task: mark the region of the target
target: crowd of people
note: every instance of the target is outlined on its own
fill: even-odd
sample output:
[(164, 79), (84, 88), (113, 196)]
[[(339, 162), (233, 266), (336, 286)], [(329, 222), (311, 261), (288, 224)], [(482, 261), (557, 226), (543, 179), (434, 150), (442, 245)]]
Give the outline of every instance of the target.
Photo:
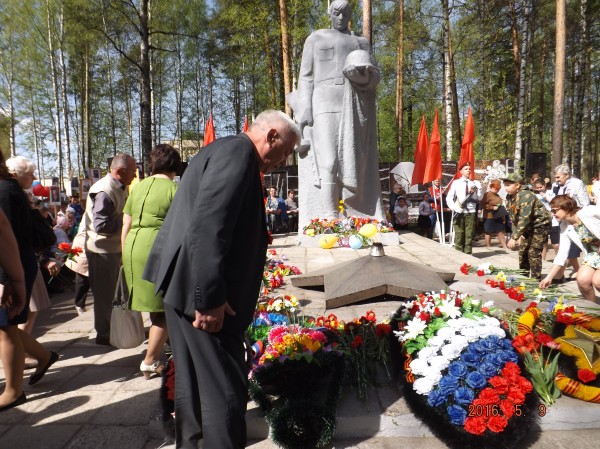
[[(146, 353), (139, 370), (147, 378), (162, 371), (161, 355), (168, 338), (177, 364), (176, 377), (177, 447), (195, 447), (201, 439), (206, 447), (235, 448), (245, 447), (246, 436), (244, 415), (247, 401), (247, 381), (243, 335), (252, 318), (264, 268), (268, 238), (266, 223), (275, 224), (270, 215), (287, 217), (286, 224), (298, 214), (293, 190), (283, 202), (271, 194), (272, 201), (263, 199), (261, 175), (281, 166), (300, 141), (300, 132), (292, 120), (280, 111), (267, 111), (260, 113), (245, 133), (216, 140), (191, 161), (179, 186), (173, 181), (181, 166), (180, 154), (173, 147), (163, 144), (153, 148), (149, 157), (150, 176), (128, 189), (137, 174), (136, 160), (128, 154), (117, 154), (112, 160), (108, 173), (90, 187), (84, 209), (75, 196), (54, 215), (45, 203), (36, 201), (29, 193), (35, 178), (36, 165), (24, 158), (0, 159), (0, 287), (0, 354), (6, 375), (5, 389), (0, 396), (0, 412), (27, 402), (23, 387), (26, 353), (37, 367), (28, 379), (31, 386), (39, 382), (61, 355), (46, 349), (29, 334), (37, 309), (49, 306), (47, 287), (64, 270), (71, 270), (75, 279), (75, 306), (79, 314), (86, 313), (86, 296), (88, 288), (93, 292), (95, 341), (99, 345), (110, 345), (112, 302), (121, 269), (125, 280), (129, 309), (149, 313), (151, 322)], [(83, 252), (68, 259), (60, 257), (59, 246), (62, 242), (83, 248)], [(46, 296), (37, 296), (36, 283), (39, 279)], [(52, 237), (39, 244), (40, 237), (47, 229)]]
[[(293, 189), (284, 201), (273, 187), (265, 199), (260, 174), (279, 167), (301, 139), (298, 128), (286, 115), (276, 110), (262, 112), (245, 133), (216, 140), (192, 159), (179, 185), (173, 181), (181, 168), (180, 154), (168, 144), (156, 145), (149, 154), (150, 175), (128, 192), (138, 169), (134, 157), (120, 153), (113, 158), (108, 174), (90, 187), (84, 210), (75, 195), (54, 214), (28, 193), (35, 178), (35, 165), (25, 158), (0, 159), (0, 244), (7, 250), (0, 252), (0, 355), (6, 375), (5, 389), (0, 396), (0, 412), (22, 404), (27, 400), (22, 388), (26, 362), (36, 368), (27, 381), (34, 386), (61, 355), (45, 348), (30, 335), (37, 311), (49, 306), (47, 286), (66, 268), (74, 272), (76, 312), (85, 314), (87, 289), (93, 292), (95, 344), (110, 345), (112, 302), (120, 269), (124, 276), (130, 310), (150, 313), (148, 347), (139, 369), (147, 379), (163, 370), (161, 358), (165, 343), (169, 341), (177, 365), (175, 396), (177, 447), (196, 447), (201, 439), (206, 447), (244, 447), (246, 435), (244, 415), (248, 396), (243, 334), (252, 319), (264, 267), (268, 237), (266, 225), (275, 231), (297, 217), (298, 210)], [(584, 184), (563, 165), (556, 168), (554, 186), (535, 173), (528, 183), (516, 172), (488, 182), (484, 193), (481, 183), (470, 178), (472, 167), (467, 163), (459, 166), (459, 176), (445, 192), (437, 179), (419, 201), (417, 227), (424, 236), (431, 238), (440, 213), (451, 212), (455, 249), (471, 254), (478, 209), (482, 209), (487, 247), (495, 234), (503, 248), (519, 251), (519, 265), (544, 288), (564, 278), (564, 267), (570, 259), (582, 297), (595, 303), (600, 284), (600, 210)], [(392, 223), (399, 231), (407, 227), (409, 214), (406, 196), (399, 186), (394, 186)], [(550, 273), (542, 277), (542, 259), (550, 237), (556, 253)], [(70, 259), (60, 258), (59, 243), (80, 244), (84, 251)], [(48, 229), (52, 238), (41, 239)], [(499, 196), (502, 186), (507, 197)], [(505, 236), (507, 223), (512, 227)]]
[(270, 187), (264, 201), (268, 229), (271, 233), (276, 234), (287, 232), (293, 232), (297, 231), (298, 221), (298, 215), (299, 211), (294, 189), (289, 189), (285, 200), (279, 196), (275, 187)]
[[(529, 277), (539, 280), (541, 288), (547, 288), (551, 283), (558, 284), (574, 278), (584, 299), (596, 302), (596, 290), (600, 290), (600, 273), (596, 276), (600, 263), (600, 180), (593, 178), (591, 184), (586, 186), (581, 180), (573, 176), (568, 165), (562, 164), (554, 168), (554, 182), (533, 172), (527, 183), (519, 173), (511, 173), (500, 179), (489, 179), (483, 187), (477, 180), (471, 180), (471, 168), (468, 162), (459, 166), (456, 178), (444, 190), (440, 180), (433, 181), (424, 194), (418, 207), (417, 232), (431, 238), (433, 229), (440, 239), (444, 237), (437, 220), (444, 220), (447, 238), (453, 233), (454, 248), (468, 254), (472, 254), (472, 247), (478, 228), (484, 233), (484, 245), (490, 249), (492, 236), (497, 238), (500, 248), (506, 251), (517, 250), (519, 255), (519, 266)], [(408, 230), (409, 210), (406, 194), (397, 183), (390, 194), (390, 218), (395, 230)], [(553, 268), (546, 275), (542, 276), (542, 261), (546, 259), (549, 246), (554, 251)], [(564, 274), (567, 267), (572, 268), (569, 278)], [(479, 211), (482, 217), (482, 227), (478, 222)]]

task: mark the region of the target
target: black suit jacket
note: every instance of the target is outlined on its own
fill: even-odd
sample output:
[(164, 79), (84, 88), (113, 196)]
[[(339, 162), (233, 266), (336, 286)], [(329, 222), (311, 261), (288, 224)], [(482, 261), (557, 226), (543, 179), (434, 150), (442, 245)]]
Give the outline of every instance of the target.
[(185, 172), (164, 223), (157, 236), (142, 277), (156, 284), (157, 291), (163, 291), (164, 302), (193, 319), (196, 310), (206, 310), (221, 306), (227, 301), (237, 313), (236, 317), (226, 316), (223, 331), (228, 332), (241, 332), (250, 324), (258, 296), (264, 268), (268, 239), (259, 168), (259, 158), (251, 141), (244, 133), (216, 140), (198, 153), (192, 160)]

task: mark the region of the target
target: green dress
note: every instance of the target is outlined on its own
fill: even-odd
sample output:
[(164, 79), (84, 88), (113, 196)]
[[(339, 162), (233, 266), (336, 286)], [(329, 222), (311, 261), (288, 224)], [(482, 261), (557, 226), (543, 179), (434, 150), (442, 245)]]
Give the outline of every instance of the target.
[(157, 177), (148, 177), (133, 188), (128, 198), (123, 213), (132, 216), (131, 227), (126, 237), (123, 250), (122, 258), (124, 273), (130, 296), (130, 309), (147, 312), (164, 312), (163, 298), (155, 293), (155, 285), (141, 278), (150, 252), (159, 230), (163, 223), (177, 189), (177, 184), (169, 179)]

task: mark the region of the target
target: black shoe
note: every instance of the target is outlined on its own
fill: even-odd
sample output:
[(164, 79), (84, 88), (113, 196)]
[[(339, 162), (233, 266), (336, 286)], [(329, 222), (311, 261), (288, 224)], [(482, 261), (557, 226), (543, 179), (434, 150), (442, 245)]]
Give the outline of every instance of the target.
[(24, 391), (15, 401), (2, 407), (0, 407), (0, 412), (7, 410), (23, 404), (27, 401), (27, 399), (24, 393)]
[(96, 336), (95, 342), (98, 346), (99, 345), (111, 346), (109, 337), (105, 337), (101, 336), (97, 335), (99, 336)]
[(52, 351), (51, 354), (50, 358), (47, 364), (40, 370), (32, 375), (31, 376), (29, 380), (29, 385), (33, 385), (40, 381), (44, 376), (47, 371), (50, 367), (52, 365), (59, 359), (59, 354), (55, 352)]

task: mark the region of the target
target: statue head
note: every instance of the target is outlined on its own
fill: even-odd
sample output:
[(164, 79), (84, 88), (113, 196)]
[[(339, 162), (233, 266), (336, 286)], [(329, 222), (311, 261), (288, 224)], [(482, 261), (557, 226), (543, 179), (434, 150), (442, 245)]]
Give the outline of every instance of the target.
[(332, 28), (341, 31), (346, 31), (351, 17), (351, 8), (349, 2), (346, 0), (336, 0), (331, 3), (328, 11), (329, 13), (332, 24)]

